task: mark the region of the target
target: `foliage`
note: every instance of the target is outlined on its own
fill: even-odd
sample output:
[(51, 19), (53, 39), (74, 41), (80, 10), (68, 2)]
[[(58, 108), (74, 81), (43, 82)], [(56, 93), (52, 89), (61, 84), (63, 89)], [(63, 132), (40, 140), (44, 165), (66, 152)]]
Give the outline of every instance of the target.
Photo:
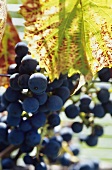
[[(3, 37), (3, 38), (0, 45), (0, 74), (6, 74), (7, 72), (8, 66), (14, 62), (15, 58), (15, 54), (14, 47), (17, 42), (21, 40), (20, 39), (19, 37), (16, 29), (12, 23), (9, 13), (7, 16), (7, 20), (6, 27)], [(0, 85), (5, 85), (9, 82), (8, 81), (6, 77), (0, 77)]]
[(102, 0), (99, 4), (97, 0), (92, 1), (88, 0), (55, 0), (55, 4), (52, 0), (41, 0), (37, 1), (33, 0), (27, 0), (21, 7), (20, 13), (22, 14), (26, 21), (25, 24), (25, 40), (27, 40), (31, 52), (33, 57), (38, 59), (41, 67), (45, 68), (51, 80), (59, 77), (60, 73), (66, 73), (68, 72), (70, 76), (75, 72), (80, 72), (86, 76), (87, 80), (90, 80), (92, 75), (95, 75), (101, 68), (106, 67), (112, 67), (111, 58), (112, 60), (111, 54), (112, 44), (111, 40), (112, 36), (111, 29), (111, 2), (106, 0)]

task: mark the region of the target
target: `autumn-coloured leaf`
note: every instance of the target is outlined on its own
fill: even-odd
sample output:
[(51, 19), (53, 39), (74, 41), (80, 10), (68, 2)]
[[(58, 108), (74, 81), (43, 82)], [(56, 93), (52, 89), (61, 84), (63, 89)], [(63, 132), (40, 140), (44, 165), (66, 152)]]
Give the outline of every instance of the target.
[[(0, 44), (0, 74), (7, 74), (7, 69), (10, 64), (14, 63), (15, 55), (15, 53), (14, 48), (16, 43), (20, 41), (20, 39), (18, 35), (17, 31), (12, 22), (10, 15), (8, 13), (7, 18), (6, 28), (2, 39), (2, 40)], [(3, 85), (9, 84), (8, 83), (8, 78), (4, 77), (0, 77), (0, 86)]]
[(1, 41), (5, 28), (6, 23), (7, 13), (6, 0), (0, 0), (0, 41)]
[(27, 0), (21, 7), (20, 13), (22, 14), (26, 21), (25, 24), (25, 39), (28, 42), (30, 51), (34, 57), (38, 59), (41, 67), (45, 68), (45, 69), (51, 80), (59, 77), (60, 73), (68, 73), (70, 77), (73, 73), (78, 72), (82, 73), (85, 76), (86, 80), (90, 80), (101, 68), (106, 67), (111, 67), (112, 65), (112, 21), (112, 10), (110, 1), (103, 0), (99, 4), (97, 0), (92, 1), (90, 0), (55, 0), (55, 4), (53, 0), (40, 0), (36, 1), (32, 0)]

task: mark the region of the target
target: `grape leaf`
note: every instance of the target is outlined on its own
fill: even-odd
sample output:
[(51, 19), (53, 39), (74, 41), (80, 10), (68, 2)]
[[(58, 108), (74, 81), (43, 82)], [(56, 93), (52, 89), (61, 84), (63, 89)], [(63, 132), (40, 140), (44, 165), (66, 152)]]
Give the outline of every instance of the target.
[(6, 22), (7, 14), (6, 1), (4, 0), (0, 0), (0, 41), (1, 41), (5, 28)]
[[(20, 39), (17, 32), (15, 27), (14, 26), (12, 22), (9, 13), (7, 16), (7, 21), (5, 30), (2, 40), (0, 44), (0, 74), (7, 74), (7, 69), (10, 64), (14, 63), (15, 55), (14, 47), (16, 43), (20, 41)], [(7, 85), (8, 83), (8, 78), (6, 77), (0, 77), (0, 86), (3, 85)]]
[(26, 20), (25, 25), (25, 39), (28, 43), (30, 51), (33, 57), (39, 59), (40, 66), (45, 69), (51, 80), (59, 77), (60, 73), (68, 73), (69, 76), (76, 72), (82, 73), (88, 81), (103, 67), (112, 67), (112, 37), (111, 32), (112, 26), (111, 22), (112, 18), (111, 11), (112, 13), (110, 1), (102, 0), (102, 3), (98, 3), (97, 0), (92, 1), (90, 0), (55, 0), (55, 4), (52, 0), (41, 0), (37, 1), (31, 0), (27, 0), (21, 7), (20, 12)]

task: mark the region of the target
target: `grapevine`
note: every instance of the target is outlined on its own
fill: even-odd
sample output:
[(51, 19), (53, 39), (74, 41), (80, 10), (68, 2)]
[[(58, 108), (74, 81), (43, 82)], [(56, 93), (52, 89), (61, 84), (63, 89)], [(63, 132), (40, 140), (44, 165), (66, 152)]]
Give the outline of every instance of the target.
[[(96, 119), (101, 119), (108, 115), (112, 116), (112, 107), (111, 90), (112, 72), (110, 56), (110, 47), (105, 36), (108, 35), (108, 40), (111, 40), (110, 25), (105, 22), (105, 15), (102, 15), (103, 20), (98, 29), (95, 13), (93, 14), (92, 8), (90, 8), (90, 12), (93, 17), (92, 21), (94, 22), (96, 30), (100, 30), (96, 36), (96, 31), (91, 30), (91, 26), (84, 21), (88, 18), (84, 10), (91, 6), (94, 6), (94, 11), (98, 4), (89, 0), (87, 2), (83, 1), (72, 2), (73, 6), (71, 9), (69, 2), (64, 6), (63, 1), (59, 4), (56, 3), (55, 9), (52, 4), (50, 0), (46, 1), (34, 1), (26, 0), (20, 8), (20, 12), (26, 20), (25, 25), (25, 41), (19, 40), (18, 34), (14, 47), (13, 53), (14, 62), (8, 65), (5, 73), (0, 73), (1, 79), (5, 77), (8, 81), (4, 81), (4, 86), (1, 86), (0, 91), (0, 158), (1, 170), (10, 169), (10, 170), (19, 168), (18, 161), (22, 156), (25, 167), (20, 167), (21, 169), (26, 167), (30, 170), (30, 166), (36, 170), (49, 170), (51, 165), (55, 165), (65, 167), (69, 170), (100, 170), (100, 163), (96, 160), (79, 160), (80, 148), (74, 141), (74, 135), (78, 135), (78, 141), (83, 143), (90, 147), (94, 147), (98, 144), (99, 140), (104, 134), (104, 128), (100, 123), (96, 123)], [(2, 44), (2, 49), (5, 41), (11, 39), (4, 33)], [(89, 129), (89, 133), (83, 135), (84, 128)], [(97, 50), (101, 52), (96, 55), (96, 47), (94, 50), (94, 45), (97, 45)], [(51, 23), (47, 23), (48, 19), (52, 14)], [(109, 88), (105, 86), (101, 86), (102, 83), (109, 84)], [(77, 24), (76, 30), (73, 30), (73, 24)], [(100, 36), (102, 37), (102, 42), (97, 42)], [(101, 66), (101, 56), (105, 60)], [(44, 17), (45, 11), (50, 15)], [(29, 13), (30, 9), (35, 9), (35, 11)], [(28, 14), (32, 15), (32, 18), (27, 18)], [(110, 12), (108, 6), (111, 3), (107, 3), (108, 12)], [(67, 121), (66, 123), (63, 119), (63, 114)], [(50, 13), (52, 8), (54, 9), (54, 13)], [(38, 24), (38, 31), (34, 32)], [(48, 6), (49, 11), (46, 11), (46, 6)], [(99, 6), (100, 12), (103, 6)], [(55, 17), (58, 13), (60, 18)], [(84, 61), (82, 68), (80, 64)], [(61, 29), (63, 29), (63, 33), (61, 35)], [(96, 61), (97, 66), (93, 65)], [(37, 38), (37, 32), (40, 37)], [(84, 82), (81, 82), (83, 76)], [(59, 23), (61, 19), (63, 23)], [(63, 59), (61, 55), (65, 55)], [(105, 5), (104, 0), (102, 5)], [(110, 16), (107, 20), (110, 21)], [(46, 22), (43, 23), (44, 18)], [(36, 20), (37, 15), (39, 18)], [(86, 33), (90, 30), (89, 34)], [(67, 14), (64, 16), (61, 14)], [(37, 6), (39, 7), (37, 11)]]

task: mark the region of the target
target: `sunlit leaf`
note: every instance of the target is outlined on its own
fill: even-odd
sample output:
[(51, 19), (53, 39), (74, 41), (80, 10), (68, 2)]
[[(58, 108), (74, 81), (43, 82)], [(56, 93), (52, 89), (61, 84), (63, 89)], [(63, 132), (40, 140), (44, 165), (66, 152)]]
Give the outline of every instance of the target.
[[(5, 74), (7, 73), (7, 69), (10, 64), (14, 63), (15, 55), (14, 47), (16, 43), (20, 41), (20, 39), (16, 30), (16, 29), (12, 23), (11, 19), (8, 13), (7, 18), (7, 20), (6, 27), (2, 41), (0, 44), (0, 74)], [(4, 85), (4, 84), (6, 85), (8, 83), (8, 79), (5, 77), (0, 77), (0, 85)]]
[(26, 20), (25, 25), (25, 39), (28, 43), (30, 51), (34, 57), (38, 59), (41, 67), (45, 69), (51, 80), (59, 77), (60, 73), (68, 73), (70, 77), (73, 73), (78, 72), (82, 73), (88, 81), (103, 67), (112, 67), (112, 23), (111, 25), (112, 18), (112, 5), (110, 1), (105, 0), (101, 0), (99, 4), (97, 0), (92, 1), (90, 0), (55, 0), (55, 4), (53, 0), (40, 0), (36, 1), (32, 0), (27, 0), (21, 8), (20, 12)]

